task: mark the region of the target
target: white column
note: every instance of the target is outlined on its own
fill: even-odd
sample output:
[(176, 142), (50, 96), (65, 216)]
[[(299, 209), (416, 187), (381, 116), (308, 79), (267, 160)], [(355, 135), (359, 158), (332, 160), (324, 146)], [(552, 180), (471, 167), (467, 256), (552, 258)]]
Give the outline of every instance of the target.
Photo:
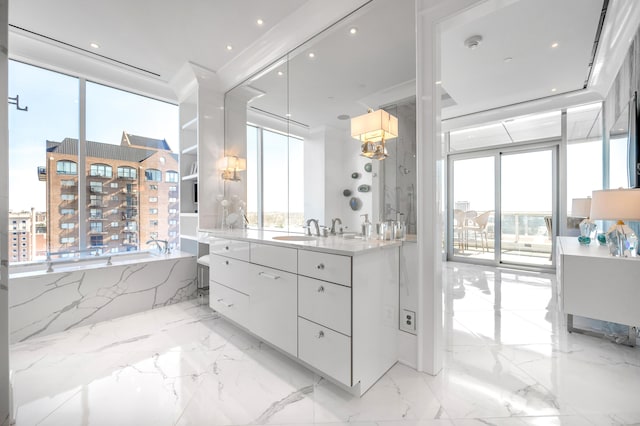
[(446, 166), (440, 128), (440, 99), (435, 81), (440, 80), (440, 23), (449, 17), (480, 1), (476, 0), (417, 0), (416, 4), (417, 56), (416, 60), (417, 104), (417, 197), (418, 245), (418, 370), (436, 375), (441, 369), (443, 345), (442, 332), (443, 321), (442, 314), (442, 265), (447, 256), (442, 245), (446, 220), (444, 205)]
[(9, 152), (8, 137), (8, 105), (7, 101), (8, 93), (8, 0), (0, 0), (0, 99), (5, 101), (0, 102), (0, 154), (0, 424), (7, 424), (10, 416), (9, 384), (9, 354), (8, 325), (8, 210), (9, 206), (8, 189), (9, 174), (8, 169), (9, 164), (8, 157)]

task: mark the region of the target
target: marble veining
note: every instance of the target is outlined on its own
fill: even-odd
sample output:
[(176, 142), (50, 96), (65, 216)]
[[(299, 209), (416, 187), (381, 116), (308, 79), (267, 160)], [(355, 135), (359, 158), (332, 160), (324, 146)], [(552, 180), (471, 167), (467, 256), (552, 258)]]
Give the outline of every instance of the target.
[(483, 267), (449, 263), (445, 270), (447, 276), (444, 369), (434, 377), (397, 363), (361, 398), (354, 397), (219, 317), (215, 312), (193, 300), (37, 337), (11, 345), (11, 367), (14, 377), (15, 410), (18, 425), (244, 425), (455, 426), (496, 425), (631, 425), (640, 423), (640, 349), (617, 345), (605, 339), (567, 333), (563, 318), (554, 309), (551, 275), (509, 271)]
[(24, 341), (34, 337), (67, 330), (72, 328), (179, 302), (194, 297), (196, 288), (195, 281), (196, 277), (195, 258), (182, 256), (164, 260), (96, 268), (79, 269), (71, 271), (13, 277), (10, 281), (11, 290), (9, 297), (10, 335), (11, 342)]

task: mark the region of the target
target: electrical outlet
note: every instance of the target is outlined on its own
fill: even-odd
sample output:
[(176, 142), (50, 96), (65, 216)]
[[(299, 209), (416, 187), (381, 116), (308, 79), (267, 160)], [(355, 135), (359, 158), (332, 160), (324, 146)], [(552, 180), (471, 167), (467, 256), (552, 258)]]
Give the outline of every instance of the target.
[(400, 329), (403, 331), (414, 334), (416, 333), (416, 315), (414, 311), (407, 310), (406, 308), (401, 311), (400, 324)]

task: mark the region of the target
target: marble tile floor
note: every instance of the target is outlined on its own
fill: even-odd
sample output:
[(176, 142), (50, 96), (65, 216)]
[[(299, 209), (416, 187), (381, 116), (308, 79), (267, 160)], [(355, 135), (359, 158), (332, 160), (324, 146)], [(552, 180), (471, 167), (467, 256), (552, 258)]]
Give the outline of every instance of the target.
[(640, 424), (640, 348), (631, 348), (589, 336), (567, 333), (553, 300), (554, 276), (456, 263), (446, 263), (444, 369), (435, 378), (398, 363), (361, 398), (354, 397), (218, 317), (216, 313), (191, 301), (30, 340), (11, 346), (16, 425), (154, 425), (238, 425), (259, 424), (282, 425), (424, 426), (525, 425), (617, 425)]

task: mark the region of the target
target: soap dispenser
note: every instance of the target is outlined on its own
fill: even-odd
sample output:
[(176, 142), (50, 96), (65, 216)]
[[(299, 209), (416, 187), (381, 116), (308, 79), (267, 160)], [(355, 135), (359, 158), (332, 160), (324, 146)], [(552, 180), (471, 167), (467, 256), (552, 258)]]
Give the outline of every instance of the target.
[(371, 237), (372, 231), (372, 223), (370, 222), (368, 218), (368, 214), (364, 214), (360, 217), (364, 217), (364, 221), (361, 226), (362, 230), (362, 234), (363, 238), (368, 239)]

